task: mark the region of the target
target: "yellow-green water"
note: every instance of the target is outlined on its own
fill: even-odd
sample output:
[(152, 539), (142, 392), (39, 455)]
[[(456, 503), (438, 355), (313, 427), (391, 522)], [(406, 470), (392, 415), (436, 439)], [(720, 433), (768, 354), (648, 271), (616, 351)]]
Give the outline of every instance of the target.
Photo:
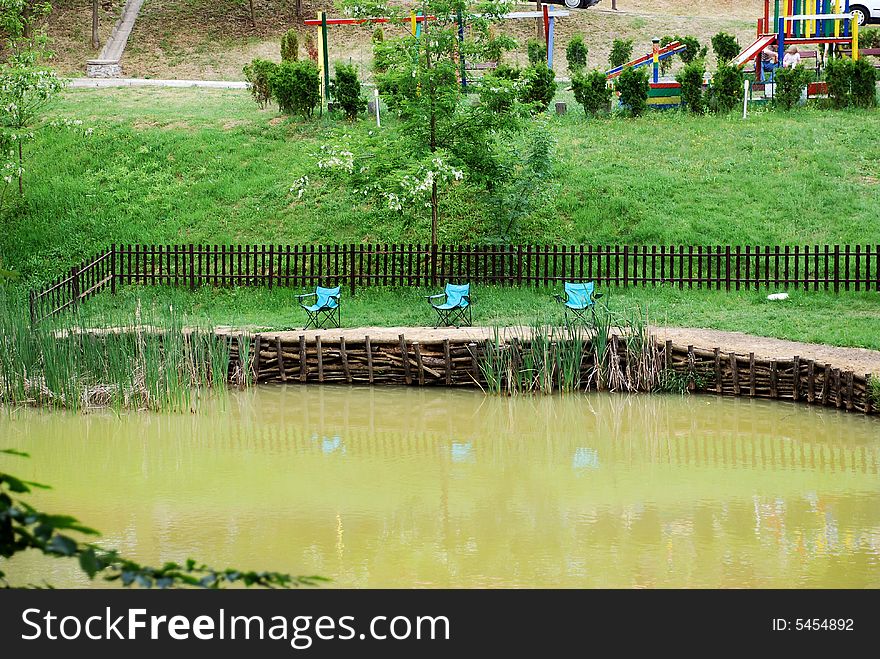
[[(105, 532), (101, 542), (151, 564), (194, 557), (214, 565), (325, 575), (341, 586), (370, 587), (880, 587), (880, 421), (806, 406), (706, 397), (585, 395), (510, 399), (489, 398), (473, 391), (264, 386), (211, 404), (198, 415), (114, 414), (74, 415), (24, 410), (0, 415), (0, 445), (29, 451), (31, 460), (0, 456), (9, 472), (53, 485), (53, 491), (34, 494), (34, 502), (47, 511), (70, 513)], [(48, 582), (58, 587), (89, 585), (70, 560), (25, 556), (5, 566), (14, 584)]]

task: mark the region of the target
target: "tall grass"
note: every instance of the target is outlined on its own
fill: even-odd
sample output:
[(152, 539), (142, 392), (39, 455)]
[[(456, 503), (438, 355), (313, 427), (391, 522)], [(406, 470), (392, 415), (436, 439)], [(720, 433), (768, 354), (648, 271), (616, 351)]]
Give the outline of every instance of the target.
[(496, 327), (492, 339), (485, 342), (479, 363), (488, 393), (499, 395), (566, 393), (592, 389), (616, 391), (652, 391), (661, 378), (662, 364), (655, 344), (650, 334), (646, 315), (638, 308), (626, 314), (617, 314), (604, 305), (597, 305), (588, 323), (568, 323), (558, 326), (536, 323), (531, 326), (502, 330)]
[(73, 315), (55, 325), (47, 323), (34, 328), (29, 324), (27, 309), (0, 291), (0, 403), (11, 405), (30, 405), (77, 410), (107, 407), (116, 409), (190, 411), (197, 407), (200, 392), (209, 386), (223, 392), (227, 381), (230, 363), (230, 349), (226, 340), (220, 340), (209, 328), (185, 326), (184, 320), (172, 312), (157, 323), (143, 323), (139, 308), (127, 325), (109, 330), (91, 330), (86, 318)]

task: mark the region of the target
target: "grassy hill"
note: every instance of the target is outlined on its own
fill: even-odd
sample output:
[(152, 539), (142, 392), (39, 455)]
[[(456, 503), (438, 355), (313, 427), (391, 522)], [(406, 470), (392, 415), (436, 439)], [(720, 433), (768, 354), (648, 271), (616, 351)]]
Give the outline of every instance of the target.
[[(256, 25), (251, 25), (248, 3), (241, 0), (146, 0), (132, 34), (123, 62), (125, 74), (134, 77), (197, 79), (242, 79), (241, 67), (255, 57), (279, 60), (278, 42), (282, 33), (293, 26), (304, 36), (310, 30), (295, 17), (295, 4), (289, 0), (256, 0)], [(582, 33), (590, 50), (590, 66), (605, 67), (613, 38), (633, 38), (638, 52), (649, 52), (651, 37), (678, 34), (693, 34), (707, 45), (711, 36), (721, 30), (737, 35), (744, 46), (753, 36), (757, 17), (762, 11), (762, 0), (712, 0), (696, 3), (685, 0), (619, 0), (617, 14), (610, 11), (610, 0), (605, 0), (593, 9), (572, 11), (572, 16), (558, 21), (555, 55), (564, 67), (564, 48), (573, 33)], [(54, 13), (46, 25), (57, 52), (56, 66), (67, 75), (83, 75), (85, 59), (96, 54), (91, 50), (89, 7), (70, 0), (56, 0)], [(363, 76), (368, 77), (370, 59), (369, 30), (355, 27), (333, 27), (330, 40), (330, 60), (351, 60), (360, 66)], [(520, 42), (519, 52), (511, 55), (512, 60), (525, 60), (525, 41), (536, 34), (534, 21), (509, 21), (499, 31), (514, 35)], [(109, 10), (101, 17), (102, 32), (108, 33), (121, 5), (121, 0), (105, 3)], [(307, 2), (303, 2), (304, 16), (313, 18), (321, 8), (337, 16), (332, 2)], [(520, 3), (517, 8), (523, 10), (534, 9), (534, 3)], [(388, 28), (390, 34), (406, 27)]]

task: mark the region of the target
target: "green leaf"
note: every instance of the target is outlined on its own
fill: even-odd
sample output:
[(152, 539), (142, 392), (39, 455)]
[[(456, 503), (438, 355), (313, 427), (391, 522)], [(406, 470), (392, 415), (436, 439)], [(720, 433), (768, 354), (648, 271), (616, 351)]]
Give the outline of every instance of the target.
[(0, 483), (5, 482), (7, 483), (10, 490), (15, 493), (27, 493), (31, 491), (24, 482), (8, 474), (0, 474)]
[(97, 558), (93, 549), (89, 548), (79, 554), (79, 562), (81, 567), (88, 575), (91, 580), (99, 569), (99, 564)]
[(29, 458), (30, 456), (28, 453), (14, 449), (0, 449), (0, 454), (6, 454), (21, 457)]
[(66, 556), (72, 556), (76, 553), (77, 547), (77, 543), (72, 539), (62, 535), (58, 534), (53, 536), (47, 547), (51, 552)]

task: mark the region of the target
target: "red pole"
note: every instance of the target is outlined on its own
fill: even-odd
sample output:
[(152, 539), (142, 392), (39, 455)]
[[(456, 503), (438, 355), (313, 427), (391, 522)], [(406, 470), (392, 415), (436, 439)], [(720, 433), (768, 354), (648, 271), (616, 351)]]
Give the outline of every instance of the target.
[(546, 46), (549, 48), (549, 5), (544, 4), (542, 7), (543, 14), (545, 41)]
[(770, 0), (765, 0), (764, 5), (764, 9), (763, 28), (764, 32), (768, 31), (769, 20), (770, 10)]

